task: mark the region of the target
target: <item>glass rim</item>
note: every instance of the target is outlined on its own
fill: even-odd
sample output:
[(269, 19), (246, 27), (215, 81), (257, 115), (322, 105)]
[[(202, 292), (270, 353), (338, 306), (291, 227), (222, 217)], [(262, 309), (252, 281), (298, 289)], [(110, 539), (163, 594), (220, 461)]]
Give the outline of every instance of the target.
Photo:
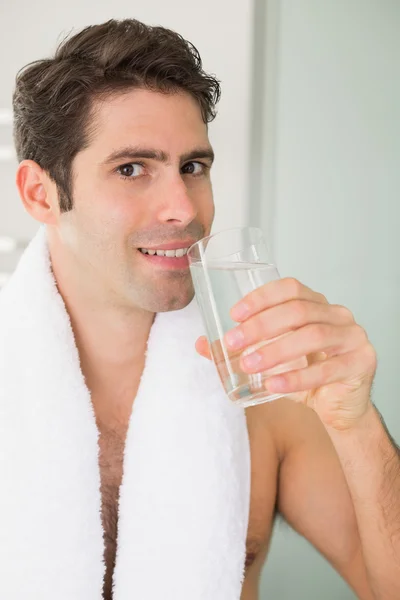
[(256, 232), (260, 240), (264, 234), (263, 230), (259, 227), (253, 226), (239, 226), (221, 230), (200, 239), (190, 246), (187, 251), (188, 258), (194, 248), (204, 244), (203, 243), (210, 240), (210, 239), (225, 233), (240, 232), (246, 230)]

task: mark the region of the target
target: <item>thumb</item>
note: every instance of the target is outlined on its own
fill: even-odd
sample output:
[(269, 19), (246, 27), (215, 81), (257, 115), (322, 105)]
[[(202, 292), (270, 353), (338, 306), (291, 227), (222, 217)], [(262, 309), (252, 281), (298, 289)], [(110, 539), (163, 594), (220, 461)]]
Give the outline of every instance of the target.
[(201, 336), (201, 337), (197, 339), (195, 346), (197, 352), (202, 356), (210, 360), (211, 360), (211, 356), (210, 347), (207, 339), (205, 336)]

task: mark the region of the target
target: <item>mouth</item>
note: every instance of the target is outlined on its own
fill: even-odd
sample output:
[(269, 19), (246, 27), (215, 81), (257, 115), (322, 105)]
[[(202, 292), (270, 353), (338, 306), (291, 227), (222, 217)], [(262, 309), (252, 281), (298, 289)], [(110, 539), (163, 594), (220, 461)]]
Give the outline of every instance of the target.
[(139, 253), (147, 263), (168, 270), (176, 270), (189, 269), (189, 261), (187, 255), (188, 247), (175, 249), (161, 250), (138, 248)]

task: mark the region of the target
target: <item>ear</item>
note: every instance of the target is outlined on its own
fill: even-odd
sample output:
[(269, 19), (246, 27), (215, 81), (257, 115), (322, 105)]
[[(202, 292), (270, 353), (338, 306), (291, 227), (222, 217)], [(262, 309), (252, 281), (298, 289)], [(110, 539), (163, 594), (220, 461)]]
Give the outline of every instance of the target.
[(57, 189), (56, 184), (51, 180), (46, 172), (35, 162), (31, 160), (24, 160), (19, 164), (16, 175), (16, 184), (25, 209), (35, 220), (48, 225), (56, 225), (60, 214)]

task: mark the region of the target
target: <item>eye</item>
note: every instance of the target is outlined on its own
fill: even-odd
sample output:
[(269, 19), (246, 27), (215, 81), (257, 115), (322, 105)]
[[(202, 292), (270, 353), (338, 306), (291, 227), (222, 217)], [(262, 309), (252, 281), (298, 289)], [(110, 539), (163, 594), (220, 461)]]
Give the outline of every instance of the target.
[(195, 176), (199, 176), (205, 173), (209, 168), (208, 166), (200, 162), (194, 161), (188, 163), (182, 167), (182, 172), (185, 174), (189, 174)]
[(128, 178), (133, 179), (137, 178), (141, 175), (145, 165), (138, 163), (128, 163), (117, 167), (117, 171), (123, 178), (128, 179)]

